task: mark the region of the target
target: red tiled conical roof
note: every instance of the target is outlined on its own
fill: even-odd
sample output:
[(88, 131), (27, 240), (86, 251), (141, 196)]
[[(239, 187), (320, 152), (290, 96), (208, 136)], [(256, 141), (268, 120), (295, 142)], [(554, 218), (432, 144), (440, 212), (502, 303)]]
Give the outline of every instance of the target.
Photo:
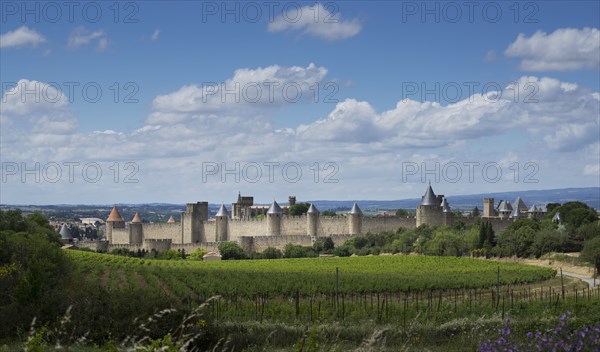
[(107, 219), (107, 221), (118, 222), (123, 222), (124, 220), (120, 214), (116, 206), (113, 206), (113, 207), (109, 216)]
[(132, 217), (131, 223), (140, 223), (142, 222), (140, 217), (138, 213), (136, 211), (136, 213), (133, 218)]

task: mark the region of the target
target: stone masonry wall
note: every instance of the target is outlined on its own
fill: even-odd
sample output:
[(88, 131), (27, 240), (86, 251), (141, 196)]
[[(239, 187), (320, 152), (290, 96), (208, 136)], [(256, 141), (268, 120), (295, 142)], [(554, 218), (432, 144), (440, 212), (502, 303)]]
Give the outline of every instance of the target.
[(174, 243), (182, 243), (182, 232), (181, 223), (175, 223), (171, 224), (167, 223), (156, 223), (148, 224), (144, 223), (143, 226), (144, 239), (170, 239)]

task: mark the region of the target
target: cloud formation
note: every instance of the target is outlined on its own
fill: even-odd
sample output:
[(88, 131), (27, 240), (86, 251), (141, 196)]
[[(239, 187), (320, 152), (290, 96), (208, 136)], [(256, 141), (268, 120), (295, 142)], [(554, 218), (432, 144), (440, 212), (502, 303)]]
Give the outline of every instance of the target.
[[(186, 86), (157, 98), (145, 122), (128, 130), (109, 126), (93, 132), (81, 132), (67, 101), (60, 100), (52, 104), (36, 104), (15, 100), (16, 90), (5, 93), (1, 117), (3, 159), (10, 161), (72, 161), (91, 160), (109, 163), (135, 161), (140, 167), (145, 189), (161, 189), (166, 193), (148, 195), (150, 201), (169, 201), (174, 198), (190, 200), (190, 186), (199, 188), (198, 199), (223, 200), (221, 194), (246, 189), (243, 183), (213, 181), (209, 184), (199, 184), (203, 162), (226, 162), (231, 169), (236, 163), (295, 162), (304, 166), (306, 184), (272, 183), (245, 185), (266, 198), (276, 192), (294, 192), (294, 188), (307, 190), (303, 197), (317, 199), (325, 189), (329, 197), (345, 198), (348, 187), (358, 190), (351, 196), (359, 198), (402, 198), (398, 192), (423, 192), (419, 184), (400, 184), (400, 169), (403, 161), (437, 163), (472, 161), (497, 161), (508, 173), (515, 162), (531, 161), (541, 165), (537, 177), (552, 187), (564, 183), (564, 177), (581, 178), (597, 177), (598, 137), (592, 133), (599, 130), (597, 111), (600, 107), (600, 93), (554, 79), (524, 76), (499, 92), (490, 92), (488, 96), (477, 94), (446, 106), (427, 101), (401, 100), (391, 109), (379, 111), (366, 101), (350, 98), (340, 102), (325, 116), (299, 126), (274, 127), (268, 115), (258, 114), (246, 104), (225, 103), (218, 109), (209, 112), (198, 100), (203, 90)], [(316, 78), (325, 78), (326, 69), (311, 65), (304, 67), (273, 67), (239, 70), (232, 76), (239, 80), (294, 79), (311, 82)], [(340, 184), (315, 184), (310, 166), (318, 162), (321, 166), (330, 161), (338, 164)], [(526, 102), (514, 92), (532, 84), (536, 86), (535, 101)], [(454, 192), (473, 192), (473, 184), (451, 186)], [(548, 168), (561, 163), (572, 165), (568, 170)], [(106, 195), (107, 201), (119, 201), (117, 194)], [(24, 87), (31, 87), (36, 81), (22, 80)], [(502, 182), (512, 183), (512, 175), (507, 175)], [(321, 180), (330, 170), (321, 169)], [(511, 143), (497, 145), (498, 138)], [(105, 185), (112, 190), (119, 185)], [(177, 180), (166, 185), (164, 180)]]
[(270, 32), (276, 32), (295, 31), (304, 34), (320, 38), (329, 41), (342, 40), (358, 35), (362, 29), (362, 24), (358, 19), (346, 20), (341, 20), (341, 15), (338, 11), (337, 6), (330, 2), (327, 7), (319, 3), (312, 6), (307, 6), (297, 9), (289, 10), (276, 18), (267, 27)]
[(68, 46), (71, 48), (77, 48), (86, 45), (88, 45), (95, 42), (97, 50), (102, 51), (108, 48), (108, 40), (105, 32), (101, 30), (91, 32), (84, 27), (81, 26), (74, 29), (71, 33), (68, 39)]
[(46, 41), (45, 37), (34, 29), (30, 29), (26, 26), (23, 26), (13, 31), (10, 31), (4, 34), (0, 35), (0, 48), (16, 47), (21, 46), (28, 46), (35, 47), (41, 43)]
[(505, 51), (506, 57), (521, 58), (519, 69), (529, 71), (569, 71), (585, 69), (600, 70), (600, 31), (596, 28), (586, 27), (582, 29), (570, 28), (557, 29), (551, 35), (539, 30), (530, 37), (522, 33), (517, 38)]

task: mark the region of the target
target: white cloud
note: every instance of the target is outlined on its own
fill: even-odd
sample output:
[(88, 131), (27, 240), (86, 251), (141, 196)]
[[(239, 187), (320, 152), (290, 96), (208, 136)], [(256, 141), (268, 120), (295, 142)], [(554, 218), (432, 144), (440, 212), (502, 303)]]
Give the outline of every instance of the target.
[(312, 6), (307, 6), (297, 9), (289, 9), (287, 13), (275, 18), (268, 26), (269, 32), (299, 31), (303, 34), (311, 35), (323, 39), (330, 41), (346, 39), (355, 36), (362, 30), (362, 23), (357, 19), (343, 21), (339, 12), (334, 9), (334, 13), (328, 8), (319, 3)]
[(66, 107), (68, 100), (61, 88), (54, 85), (33, 80), (21, 79), (12, 88), (5, 91), (2, 97), (2, 104), (0, 107), (0, 115), (17, 115), (21, 116), (37, 112), (46, 112), (59, 109)]
[[(299, 140), (330, 142), (345, 141), (352, 143), (360, 143), (383, 144), (389, 147), (439, 147), (452, 145), (456, 140), (471, 140), (486, 136), (502, 133), (515, 128), (526, 129), (532, 132), (552, 132), (555, 136), (547, 135), (544, 139), (549, 149), (561, 151), (571, 151), (584, 147), (598, 138), (599, 125), (597, 112), (600, 108), (598, 94), (579, 88), (575, 85), (548, 78), (523, 77), (514, 84), (508, 86), (501, 92), (494, 93), (487, 97), (477, 94), (456, 103), (443, 106), (434, 102), (420, 102), (412, 100), (400, 101), (395, 108), (377, 114), (369, 103), (348, 99), (338, 104), (335, 109), (325, 118), (308, 125), (299, 126), (297, 130)], [(523, 92), (534, 92), (526, 86), (535, 87), (535, 94), (529, 97)], [(525, 100), (526, 96), (537, 101)]]
[(89, 43), (97, 42), (97, 49), (101, 51), (106, 49), (108, 46), (108, 40), (104, 31), (100, 30), (92, 32), (81, 26), (74, 29), (71, 33), (68, 39), (68, 46), (72, 48), (77, 48), (81, 46), (91, 44)]
[(293, 66), (285, 67), (273, 65), (262, 68), (252, 69), (245, 68), (236, 70), (233, 77), (221, 83), (213, 82), (205, 82), (200, 86), (195, 84), (183, 86), (177, 91), (164, 95), (157, 96), (153, 101), (153, 109), (158, 110), (149, 116), (148, 123), (180, 122), (194, 117), (189, 113), (195, 113), (195, 119), (201, 116), (210, 116), (216, 113), (229, 114), (243, 110), (281, 106), (296, 101), (299, 92), (305, 102), (313, 97), (311, 88), (315, 83), (320, 84), (327, 73), (327, 69), (311, 64), (306, 67)]
[(155, 29), (155, 30), (151, 36), (151, 40), (155, 41), (159, 39), (160, 30), (159, 29)]
[(600, 163), (596, 163), (596, 164), (586, 164), (583, 170), (583, 174), (587, 176), (600, 176)]
[(530, 38), (520, 33), (515, 41), (505, 50), (505, 55), (509, 57), (521, 58), (520, 69), (531, 71), (568, 71), (584, 69), (591, 69), (596, 70), (600, 69), (600, 31), (596, 28), (586, 27), (582, 29), (569, 28), (559, 29), (550, 34), (538, 30)]
[(4, 34), (0, 35), (0, 48), (4, 48), (22, 46), (26, 46), (28, 45), (34, 47), (46, 41), (45, 37), (35, 30), (30, 28), (23, 26), (13, 31), (10, 31)]
[[(157, 101), (145, 124), (127, 130), (112, 127), (88, 133), (77, 131), (77, 122), (70, 117), (69, 106), (14, 107), (12, 103), (10, 120), (2, 115), (2, 159), (12, 161), (79, 161), (88, 160), (112, 162), (135, 161), (140, 167), (140, 178), (145, 189), (157, 189), (164, 193), (116, 191), (119, 185), (109, 184), (95, 193), (89, 184), (66, 186), (78, 188), (91, 203), (109, 197), (106, 201), (173, 201), (196, 200), (192, 194), (203, 194), (198, 200), (221, 201), (224, 195), (234, 195), (239, 190), (265, 198), (303, 190), (300, 196), (305, 199), (330, 198), (403, 198), (409, 194), (393, 192), (422, 192), (422, 184), (401, 184), (401, 166), (403, 161), (434, 163), (473, 161), (497, 161), (506, 173), (514, 161), (531, 160), (541, 166), (537, 176), (547, 188), (563, 186), (565, 178), (576, 184), (597, 171), (598, 140), (578, 131), (598, 129), (597, 120), (599, 94), (571, 84), (548, 78), (523, 77), (503, 90), (500, 101), (492, 101), (478, 94), (446, 107), (433, 102), (399, 101), (394, 108), (379, 112), (367, 101), (348, 99), (339, 103), (322, 119), (299, 126), (274, 126), (267, 117), (256, 115), (257, 109), (224, 109), (210, 112), (202, 105), (196, 105), (198, 89), (183, 89), (167, 94), (171, 99)], [(249, 162), (263, 163), (268, 161), (300, 163), (304, 168), (303, 184), (281, 183), (281, 166), (276, 173), (277, 183), (253, 184), (215, 181), (209, 185), (200, 182), (203, 162), (227, 162), (228, 167)], [(308, 80), (320, 75), (317, 69), (280, 67), (271, 69), (239, 70), (233, 76), (243, 81), (282, 77)], [(332, 170), (323, 170), (324, 162), (337, 162), (339, 184), (314, 183), (311, 166), (319, 161), (321, 169), (320, 180)], [(513, 90), (527, 84), (537, 85), (536, 103), (526, 103), (513, 97)], [(451, 185), (454, 192), (490, 191), (490, 184)], [(508, 189), (514, 189), (513, 178), (506, 175), (501, 181)], [(436, 191), (448, 192), (448, 187), (435, 186)], [(584, 179), (579, 179), (570, 174), (574, 169)], [(356, 193), (348, 194), (347, 189), (356, 189)], [(564, 163), (570, 168), (555, 168)], [(106, 194), (106, 189), (115, 190), (113, 194)], [(522, 140), (513, 139), (512, 132)], [(493, 188), (504, 187), (496, 183)]]

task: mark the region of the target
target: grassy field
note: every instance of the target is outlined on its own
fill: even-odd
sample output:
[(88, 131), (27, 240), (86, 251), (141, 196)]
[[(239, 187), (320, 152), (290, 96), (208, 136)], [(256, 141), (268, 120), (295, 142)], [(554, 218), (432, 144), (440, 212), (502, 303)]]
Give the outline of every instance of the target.
[[(554, 269), (468, 258), (413, 256), (388, 256), (203, 262), (186, 260), (172, 261), (142, 259), (80, 251), (67, 251), (71, 269), (67, 300), (71, 307), (62, 320), (43, 328), (35, 327), (25, 350), (34, 350), (38, 339), (42, 350), (48, 350), (50, 342), (57, 337), (73, 351), (96, 350), (90, 347), (97, 343), (104, 350), (117, 351), (152, 345), (159, 347), (141, 350), (153, 351), (169, 345), (174, 351), (191, 342), (200, 351), (343, 351), (350, 350), (373, 351), (425, 350), (433, 351), (474, 350), (486, 339), (496, 337), (506, 318), (510, 318), (513, 331), (522, 334), (535, 329), (549, 329), (569, 310), (577, 327), (598, 323), (600, 314), (600, 289), (590, 290), (586, 284), (574, 279), (557, 277)], [(12, 350), (17, 345), (7, 345), (2, 352)], [(336, 270), (339, 274), (336, 291)]]

